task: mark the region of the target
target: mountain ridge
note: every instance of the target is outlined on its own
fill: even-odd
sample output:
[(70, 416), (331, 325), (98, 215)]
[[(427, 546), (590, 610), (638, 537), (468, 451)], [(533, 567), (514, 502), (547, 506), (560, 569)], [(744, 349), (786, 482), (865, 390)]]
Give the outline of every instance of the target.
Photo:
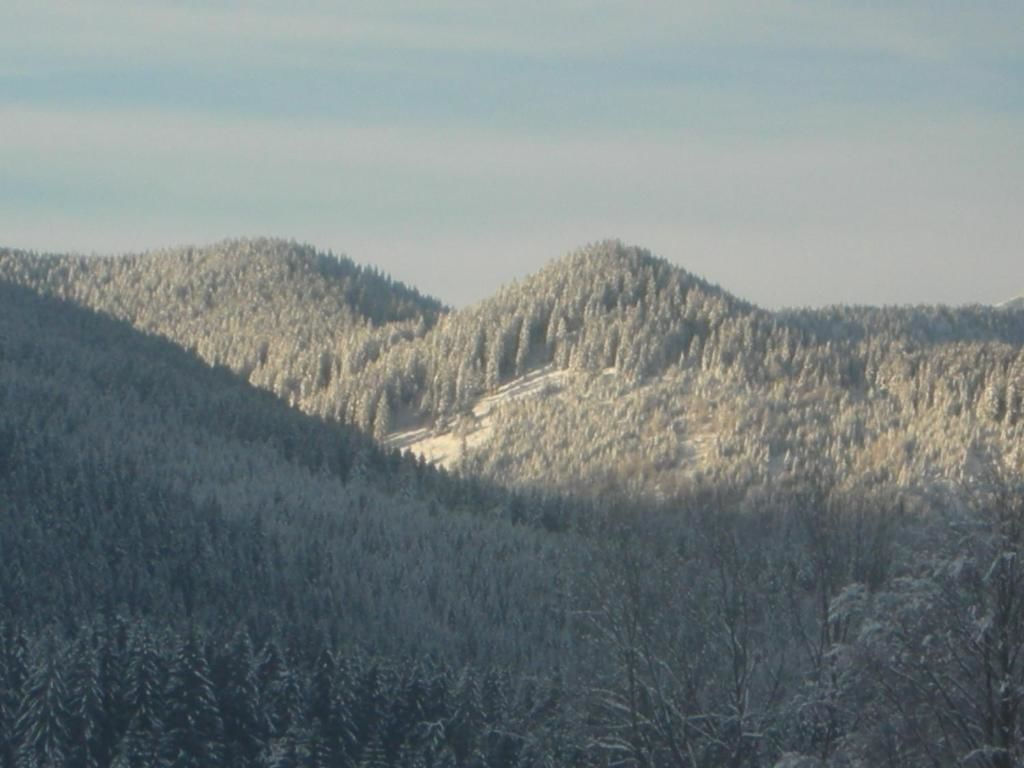
[[(453, 311), (379, 280), (378, 325), (353, 309), (356, 294), (308, 280), (317, 263), (331, 267), (333, 259), (292, 242), (230, 240), (209, 249), (154, 256), (148, 264), (168, 267), (157, 281), (158, 302), (134, 262), (57, 260), (56, 280), (39, 279), (34, 257), (0, 253), (0, 275), (130, 320), (140, 328), (166, 336), (214, 364), (222, 364), (308, 413), (357, 426), (388, 445), (412, 445), (411, 433), (445, 440), (451, 466), (506, 484), (596, 494), (623, 487), (657, 496), (683, 492), (693, 483), (725, 478), (756, 485), (778, 481), (811, 465), (823, 465), (832, 474), (922, 488), (960, 476), (969, 444), (1011, 447), (1021, 431), (1024, 323), (1019, 314), (981, 307), (838, 307), (780, 312), (765, 311), (643, 249), (608, 240), (578, 249), (470, 307)], [(566, 372), (557, 385), (508, 402), (492, 395), (543, 369)], [(196, 271), (202, 261), (267, 265), (273, 279), (260, 277), (257, 269)], [(214, 284), (213, 303), (196, 300)]]
[[(289, 765), (694, 765), (885, 764), (899, 739), (902, 765), (961, 764), (1007, 698), (992, 698), (993, 641), (1021, 659), (1019, 581), (1024, 372), (1019, 314), (986, 310), (844, 310), (782, 318), (750, 308), (620, 244), (603, 244), (584, 269), (562, 264), (470, 312), (401, 319), (316, 325), (301, 269), (280, 279), (298, 281), (266, 299), (233, 269), (197, 276), (198, 303), (177, 271), (151, 285), (134, 266), (23, 285), (0, 279), (0, 764)], [(352, 418), (366, 419), (385, 442), (404, 418), (459, 451), (456, 477), (374, 443)], [(31, 283), (33, 259), (0, 255), (2, 273)], [(1012, 746), (1023, 709), (1001, 719)], [(966, 724), (951, 740), (952, 717)]]

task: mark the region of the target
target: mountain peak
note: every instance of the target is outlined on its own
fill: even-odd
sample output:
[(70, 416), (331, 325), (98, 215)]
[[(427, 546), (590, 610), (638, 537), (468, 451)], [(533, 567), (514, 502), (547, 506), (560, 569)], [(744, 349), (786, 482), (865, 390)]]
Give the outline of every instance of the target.
[(683, 270), (672, 265), (667, 261), (638, 246), (627, 244), (617, 239), (606, 239), (583, 246), (554, 261), (554, 265), (565, 265), (571, 268), (587, 270), (622, 270), (634, 272), (649, 267), (661, 268), (666, 267)]
[(627, 244), (618, 239), (607, 239), (584, 246), (553, 262), (535, 277), (547, 276), (549, 272), (561, 273), (568, 278), (577, 281), (598, 282), (603, 286), (614, 285), (616, 293), (626, 289), (632, 283), (644, 282), (663, 288), (676, 285), (685, 292), (696, 289), (700, 294), (727, 302), (730, 310), (749, 311), (755, 306), (735, 296), (719, 286), (639, 246)]

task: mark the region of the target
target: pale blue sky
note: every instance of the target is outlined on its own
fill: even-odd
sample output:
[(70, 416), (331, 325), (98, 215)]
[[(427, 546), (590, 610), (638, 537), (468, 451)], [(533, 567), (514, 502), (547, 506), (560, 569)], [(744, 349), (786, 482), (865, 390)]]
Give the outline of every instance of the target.
[(373, 264), (456, 305), (465, 304), (587, 242), (614, 236), (643, 246), (766, 307), (817, 303), (994, 302), (1024, 291), (1024, 2), (827, 2), (456, 2), (195, 2), (4, 0), (0, 3), (0, 244), (31, 249), (118, 252), (247, 235), (274, 235), (298, 239)]

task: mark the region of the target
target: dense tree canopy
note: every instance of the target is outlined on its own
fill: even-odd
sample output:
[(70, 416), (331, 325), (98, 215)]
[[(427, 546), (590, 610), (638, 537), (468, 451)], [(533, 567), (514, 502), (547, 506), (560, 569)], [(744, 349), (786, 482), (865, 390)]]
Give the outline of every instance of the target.
[[(1024, 731), (1024, 571), (1020, 569), (1024, 508), (1020, 451), (1024, 313), (982, 309), (856, 309), (767, 314), (641, 251), (610, 243), (584, 250), (475, 307), (455, 312), (349, 262), (276, 241), (245, 241), (112, 261), (0, 253), (0, 508), (0, 767), (45, 766), (737, 766), (1022, 766)], [(479, 398), (541, 369), (558, 373), (538, 396), (497, 400), (488, 440), (470, 439), (456, 476), (380, 446), (397, 430), (426, 423), (472, 429)]]
[(280, 241), (228, 241), (214, 247), (109, 259), (0, 253), (0, 275), (126, 319), (139, 328), (166, 336), (213, 364), (224, 365), (310, 414), (350, 423), (382, 440), (399, 431), (426, 425), (439, 432), (474, 430), (473, 406), (502, 385), (546, 366), (568, 372), (541, 397), (504, 402), (490, 413), (486, 439), (469, 441), (461, 464), (475, 475), (525, 487), (555, 488), (573, 493), (616, 490), (665, 497), (705, 480), (757, 485), (818, 464), (835, 476), (875, 478), (926, 493), (971, 471), (979, 450), (990, 449), (1021, 464), (1024, 399), (1024, 312), (989, 308), (845, 308), (768, 314), (642, 250), (607, 241), (581, 250), (475, 306), (456, 312), (350, 262)]

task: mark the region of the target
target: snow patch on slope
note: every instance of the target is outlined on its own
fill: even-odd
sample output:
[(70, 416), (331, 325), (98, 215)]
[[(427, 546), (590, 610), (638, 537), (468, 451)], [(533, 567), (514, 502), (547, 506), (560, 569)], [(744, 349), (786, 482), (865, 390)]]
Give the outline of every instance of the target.
[(388, 436), (384, 442), (387, 447), (404, 451), (408, 450), (424, 458), (427, 462), (449, 468), (453, 467), (467, 452), (482, 445), (494, 435), (494, 415), (499, 407), (514, 400), (543, 396), (561, 388), (569, 374), (566, 370), (556, 370), (552, 364), (531, 372), (502, 386), (493, 393), (482, 398), (475, 403), (470, 414), (462, 416), (447, 424), (443, 431), (425, 427), (394, 433)]
[(694, 470), (701, 466), (709, 465), (717, 450), (717, 433), (712, 431), (704, 431), (691, 434), (681, 443), (687, 460), (687, 466)]

